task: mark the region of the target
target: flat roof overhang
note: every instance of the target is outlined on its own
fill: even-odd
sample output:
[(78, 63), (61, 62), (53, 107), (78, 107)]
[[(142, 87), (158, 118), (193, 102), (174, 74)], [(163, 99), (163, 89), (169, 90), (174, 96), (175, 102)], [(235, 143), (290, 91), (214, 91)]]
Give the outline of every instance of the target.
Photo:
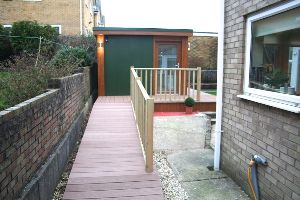
[(126, 35), (155, 36), (184, 36), (189, 37), (193, 36), (193, 30), (191, 29), (171, 29), (151, 28), (130, 28), (112, 27), (94, 27), (93, 30), (93, 34), (96, 35)]

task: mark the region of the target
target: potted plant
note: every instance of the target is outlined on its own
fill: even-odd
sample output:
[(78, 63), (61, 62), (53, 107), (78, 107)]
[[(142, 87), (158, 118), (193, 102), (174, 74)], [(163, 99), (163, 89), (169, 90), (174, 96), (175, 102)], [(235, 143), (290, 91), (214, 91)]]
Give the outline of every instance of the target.
[(186, 114), (192, 114), (193, 110), (193, 106), (195, 105), (195, 100), (191, 97), (187, 97), (189, 98), (186, 98), (184, 102), (185, 106)]
[(265, 79), (265, 83), (269, 85), (270, 87), (279, 88), (283, 86), (284, 86), (285, 82), (286, 84), (288, 80), (289, 79), (287, 75), (279, 69), (275, 69), (271, 72), (266, 74)]

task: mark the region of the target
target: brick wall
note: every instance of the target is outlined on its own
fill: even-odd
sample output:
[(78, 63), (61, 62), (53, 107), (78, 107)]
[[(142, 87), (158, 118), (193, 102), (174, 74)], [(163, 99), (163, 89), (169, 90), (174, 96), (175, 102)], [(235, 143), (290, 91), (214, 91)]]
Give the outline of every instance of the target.
[(91, 94), (92, 89), (92, 85), (90, 81), (90, 68), (85, 68), (82, 73), (77, 74), (67, 77), (57, 79), (53, 79), (50, 83), (51, 90), (47, 92), (15, 106), (4, 111), (0, 112), (0, 199), (15, 199), (19, 194), (21, 190), (29, 181), (35, 173), (48, 157), (54, 147), (66, 133), (73, 122), (82, 109), (86, 101)]
[(190, 48), (188, 52), (188, 66), (193, 67), (202, 67), (203, 69), (208, 68), (216, 69), (217, 65), (217, 37), (199, 36), (194, 36), (189, 38)]
[[(70, 0), (54, 0), (30, 1), (18, 1), (14, 0), (12, 1), (0, 1), (0, 14), (1, 12), (0, 20), (0, 24), (11, 24), (16, 21), (25, 20), (35, 20), (41, 23), (53, 25), (62, 25), (62, 34), (67, 35), (80, 35), (80, 7), (79, 0), (74, 1)], [(87, 26), (92, 32), (92, 26), (88, 25)], [(84, 6), (84, 0), (82, 0), (83, 4)]]
[(260, 154), (266, 157), (269, 163), (268, 167), (259, 167), (258, 172), (259, 183), (261, 189), (262, 199), (300, 199), (300, 115), (252, 102), (239, 99), (237, 95), (242, 93), (243, 89), (244, 57), (245, 45), (245, 23), (247, 14), (260, 10), (268, 6), (272, 6), (281, 1), (277, 0), (225, 0), (225, 9), (224, 78), (224, 85), (222, 129), (224, 130), (222, 137), (221, 156), (221, 167), (227, 173), (237, 182), (250, 194), (246, 176), (249, 161), (252, 155), (256, 154)]

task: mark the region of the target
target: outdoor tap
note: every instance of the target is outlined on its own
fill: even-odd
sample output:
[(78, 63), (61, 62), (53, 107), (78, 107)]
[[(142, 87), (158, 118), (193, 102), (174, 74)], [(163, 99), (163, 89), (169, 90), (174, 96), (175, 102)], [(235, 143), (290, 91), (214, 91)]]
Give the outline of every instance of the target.
[(248, 171), (248, 175), (247, 179), (250, 186), (251, 191), (253, 195), (253, 199), (256, 200), (260, 200), (260, 192), (258, 183), (257, 170), (258, 165), (262, 165), (267, 166), (267, 160), (264, 156), (258, 155), (252, 155), (252, 157), (249, 164)]
[(268, 165), (267, 160), (264, 156), (260, 155), (255, 155), (254, 154), (253, 159), (257, 165), (258, 164), (259, 164), (267, 166)]

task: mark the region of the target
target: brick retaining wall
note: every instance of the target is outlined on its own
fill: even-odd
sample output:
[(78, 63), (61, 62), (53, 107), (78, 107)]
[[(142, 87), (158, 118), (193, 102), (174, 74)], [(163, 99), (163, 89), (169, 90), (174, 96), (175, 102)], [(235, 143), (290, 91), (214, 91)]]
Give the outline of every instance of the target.
[(55, 146), (68, 131), (72, 124), (83, 108), (91, 93), (96, 88), (91, 83), (91, 68), (84, 68), (82, 73), (75, 74), (71, 76), (57, 79), (52, 79), (49, 84), (50, 90), (45, 93), (19, 104), (4, 111), (0, 112), (0, 199), (14, 199), (19, 195), (22, 188), (28, 183), (35, 173), (46, 160)]
[(247, 14), (252, 13), (282, 1), (276, 0), (225, 0), (225, 18), (224, 81), (224, 85), (222, 129), (225, 131), (222, 136), (221, 159), (221, 168), (227, 173), (246, 190), (250, 194), (249, 187), (246, 181), (248, 164), (252, 154), (260, 154), (266, 157), (269, 163), (268, 167), (259, 167), (258, 172), (259, 183), (261, 188), (262, 199), (295, 199), (300, 199), (300, 115), (252, 102), (239, 99), (237, 95), (243, 93), (243, 86), (245, 39), (245, 25)]

